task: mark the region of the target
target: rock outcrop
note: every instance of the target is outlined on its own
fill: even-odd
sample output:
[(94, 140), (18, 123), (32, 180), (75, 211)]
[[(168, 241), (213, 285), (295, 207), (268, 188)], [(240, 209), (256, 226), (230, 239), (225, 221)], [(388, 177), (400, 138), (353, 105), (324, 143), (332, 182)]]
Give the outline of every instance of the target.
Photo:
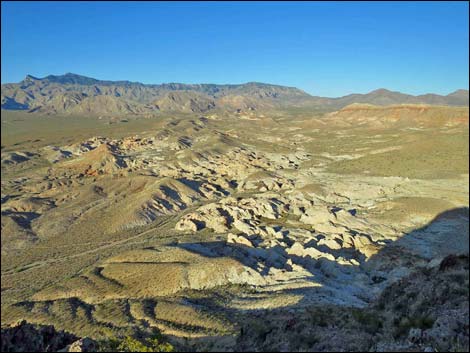
[(44, 326), (32, 324), (22, 321), (15, 325), (1, 329), (1, 351), (4, 352), (91, 352), (96, 351), (97, 347), (96, 342), (89, 338), (80, 338), (72, 334), (62, 331), (58, 331), (51, 325)]

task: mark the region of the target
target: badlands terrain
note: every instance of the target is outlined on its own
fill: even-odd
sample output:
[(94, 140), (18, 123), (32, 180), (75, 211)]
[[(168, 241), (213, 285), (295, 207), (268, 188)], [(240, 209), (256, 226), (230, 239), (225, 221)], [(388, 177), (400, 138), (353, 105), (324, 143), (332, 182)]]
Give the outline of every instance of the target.
[(469, 134), (468, 91), (458, 91), (452, 96), (409, 96), (385, 90), (333, 99), (310, 96), (293, 88), (256, 84), (230, 86), (173, 84), (153, 87), (125, 82), (94, 81), (75, 74), (38, 79), (30, 76), (19, 84), (2, 85), (1, 200), (1, 304), (2, 328), (23, 320), (98, 340), (129, 336), (141, 339), (157, 335), (180, 351), (244, 350), (307, 351), (468, 350)]

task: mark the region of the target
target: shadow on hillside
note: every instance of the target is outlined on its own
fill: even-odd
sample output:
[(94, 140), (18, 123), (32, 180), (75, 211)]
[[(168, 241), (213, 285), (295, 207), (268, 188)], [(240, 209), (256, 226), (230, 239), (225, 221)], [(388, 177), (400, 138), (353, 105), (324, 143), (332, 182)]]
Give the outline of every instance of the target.
[[(282, 311), (313, 305), (342, 305), (350, 307), (364, 307), (371, 303), (388, 286), (399, 279), (410, 274), (416, 266), (438, 266), (445, 257), (451, 254), (469, 254), (469, 210), (466, 206), (442, 212), (426, 225), (407, 233), (396, 241), (390, 242), (374, 255), (367, 259), (356, 249), (345, 255), (360, 261), (360, 266), (342, 265), (326, 258), (316, 260), (312, 258), (288, 255), (284, 249), (280, 247), (274, 251), (276, 256), (264, 249), (251, 248), (243, 245), (228, 244), (224, 241), (219, 241), (204, 243), (182, 243), (177, 246), (207, 257), (218, 257), (227, 256), (233, 258), (263, 275), (267, 274), (273, 268), (282, 271), (289, 271), (288, 259), (306, 269), (309, 274), (301, 279), (319, 284), (315, 287), (304, 287), (284, 289), (265, 287), (265, 291), (255, 296), (246, 295), (236, 299), (248, 305), (262, 299), (268, 300), (275, 295), (297, 296), (301, 298), (297, 303), (266, 309), (231, 308), (218, 304), (213, 298), (195, 299), (188, 299), (189, 303), (207, 308), (212, 312), (224, 312), (226, 317), (232, 318), (235, 323), (243, 327), (252, 315), (263, 318), (263, 313)], [(195, 338), (186, 340), (189, 345), (208, 338)], [(261, 270), (257, 265), (259, 260), (267, 266)], [(256, 237), (252, 235), (253, 244)], [(213, 292), (217, 294), (217, 288)]]
[[(209, 258), (228, 257), (232, 258), (262, 275), (266, 275), (272, 271), (288, 274), (291, 270), (291, 263), (301, 266), (306, 270), (303, 278), (297, 278), (296, 286), (282, 286), (290, 283), (283, 283), (266, 286), (262, 290), (254, 292), (247, 286), (232, 286), (213, 288), (204, 293), (198, 293), (190, 291), (177, 293), (175, 299), (215, 317), (223, 317), (240, 329), (240, 335), (224, 334), (203, 326), (188, 327), (188, 330), (194, 329), (201, 336), (181, 339), (170, 334), (164, 334), (173, 342), (178, 342), (178, 346), (191, 351), (195, 347), (210, 348), (208, 342), (219, 343), (228, 342), (227, 347), (238, 347), (240, 342), (244, 342), (251, 325), (269, 324), (258, 330), (263, 341), (274, 325), (283, 329), (289, 325), (289, 320), (296, 319), (301, 309), (312, 307), (324, 309), (333, 307), (337, 309), (335, 313), (342, 313), (345, 308), (361, 308), (373, 303), (376, 297), (387, 287), (398, 279), (408, 275), (417, 266), (439, 266), (443, 258), (450, 254), (469, 253), (469, 208), (463, 207), (446, 211), (440, 214), (427, 224), (406, 234), (397, 240), (388, 242), (382, 249), (368, 259), (359, 251), (352, 249), (342, 252), (330, 249), (329, 254), (359, 261), (359, 265), (343, 265), (324, 257), (317, 260), (307, 257), (289, 255), (284, 248), (279, 246), (268, 250), (220, 241), (181, 243), (173, 245)], [(83, 307), (87, 322), (98, 323), (91, 313), (93, 306), (78, 299), (73, 299), (70, 303), (74, 308)], [(325, 247), (310, 241), (305, 245), (321, 251), (327, 251)], [(250, 235), (250, 239), (255, 245), (262, 240), (256, 235)], [(28, 312), (33, 310), (35, 302), (26, 302)], [(153, 325), (144, 320), (138, 320), (146, 329)], [(176, 311), (173, 316), (186, 315)], [(232, 307), (226, 303), (238, 303)], [(263, 263), (265, 267), (259, 267), (259, 262)], [(166, 298), (152, 298), (159, 301)], [(269, 322), (273, 317), (277, 321)], [(150, 312), (154, 313), (155, 305)], [(308, 286), (309, 283), (317, 286)], [(101, 274), (99, 268), (97, 275)]]

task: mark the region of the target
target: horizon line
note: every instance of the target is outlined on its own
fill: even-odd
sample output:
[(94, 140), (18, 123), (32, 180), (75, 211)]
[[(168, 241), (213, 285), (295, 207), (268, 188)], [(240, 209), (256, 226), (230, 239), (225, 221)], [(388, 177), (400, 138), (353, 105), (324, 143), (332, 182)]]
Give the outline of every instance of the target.
[(281, 84), (256, 81), (251, 81), (236, 83), (205, 83), (201, 82), (193, 83), (172, 81), (174, 82), (147, 83), (139, 81), (119, 80), (101, 79), (81, 74), (71, 72), (67, 72), (63, 74), (50, 74), (43, 77), (39, 77), (31, 74), (26, 74), (23, 79), (17, 82), (0, 82), (1, 85), (13, 84), (17, 84), (25, 79), (29, 77), (39, 80), (43, 80), (50, 76), (60, 77), (62, 76), (73, 75), (104, 82), (127, 82), (133, 84), (140, 84), (149, 86), (154, 85), (179, 84), (186, 85), (224, 85), (231, 86), (253, 84), (262, 84), (296, 89), (300, 90), (313, 97), (326, 98), (340, 98), (356, 94), (363, 94), (363, 95), (372, 93), (376, 91), (384, 90), (393, 93), (398, 93), (413, 96), (415, 97), (427, 95), (433, 95), (446, 96), (461, 91), (469, 91), (469, 88), (458, 88), (446, 94), (442, 94), (431, 92), (416, 94), (407, 93), (397, 90), (381, 87), (364, 92), (359, 92), (355, 91), (343, 95), (333, 96), (323, 96), (312, 94), (301, 88), (294, 86), (289, 86)]

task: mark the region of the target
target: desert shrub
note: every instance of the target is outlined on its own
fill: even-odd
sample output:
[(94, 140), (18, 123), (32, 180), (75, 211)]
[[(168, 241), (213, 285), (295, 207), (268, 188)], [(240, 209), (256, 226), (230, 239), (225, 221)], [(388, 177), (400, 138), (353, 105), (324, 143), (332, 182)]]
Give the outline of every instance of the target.
[(108, 340), (99, 342), (99, 351), (104, 352), (169, 352), (173, 352), (174, 350), (173, 346), (168, 343), (163, 343), (157, 338), (148, 338), (143, 341), (141, 341), (129, 336), (124, 337), (126, 338), (120, 339), (112, 338)]
[(314, 326), (327, 327), (330, 319), (331, 319), (331, 315), (327, 311), (320, 308), (316, 308), (313, 310), (309, 310), (310, 318), (310, 323)]
[(299, 347), (308, 349), (312, 347), (319, 342), (320, 342), (320, 339), (315, 335), (311, 333), (301, 333), (297, 335), (292, 335), (289, 339), (292, 348), (298, 349)]
[(266, 338), (267, 334), (269, 334), (272, 330), (272, 328), (270, 327), (265, 323), (259, 320), (253, 320), (251, 323), (250, 328), (256, 337), (258, 337), (263, 342)]
[(368, 312), (364, 310), (358, 309), (352, 309), (352, 317), (365, 328), (366, 332), (373, 334), (377, 333), (383, 326), (383, 321), (382, 317), (375, 312)]
[[(428, 316), (419, 316), (415, 317), (404, 317), (400, 319), (394, 333), (395, 339), (408, 333), (411, 328), (428, 329), (432, 327), (435, 321), (432, 317)], [(397, 321), (393, 322), (396, 323)]]
[[(462, 343), (458, 336), (453, 338), (451, 338), (450, 343), (449, 341), (450, 345), (446, 350), (450, 352), (469, 352), (469, 348), (468, 343), (466, 344)], [(439, 351), (446, 351), (443, 349)]]

